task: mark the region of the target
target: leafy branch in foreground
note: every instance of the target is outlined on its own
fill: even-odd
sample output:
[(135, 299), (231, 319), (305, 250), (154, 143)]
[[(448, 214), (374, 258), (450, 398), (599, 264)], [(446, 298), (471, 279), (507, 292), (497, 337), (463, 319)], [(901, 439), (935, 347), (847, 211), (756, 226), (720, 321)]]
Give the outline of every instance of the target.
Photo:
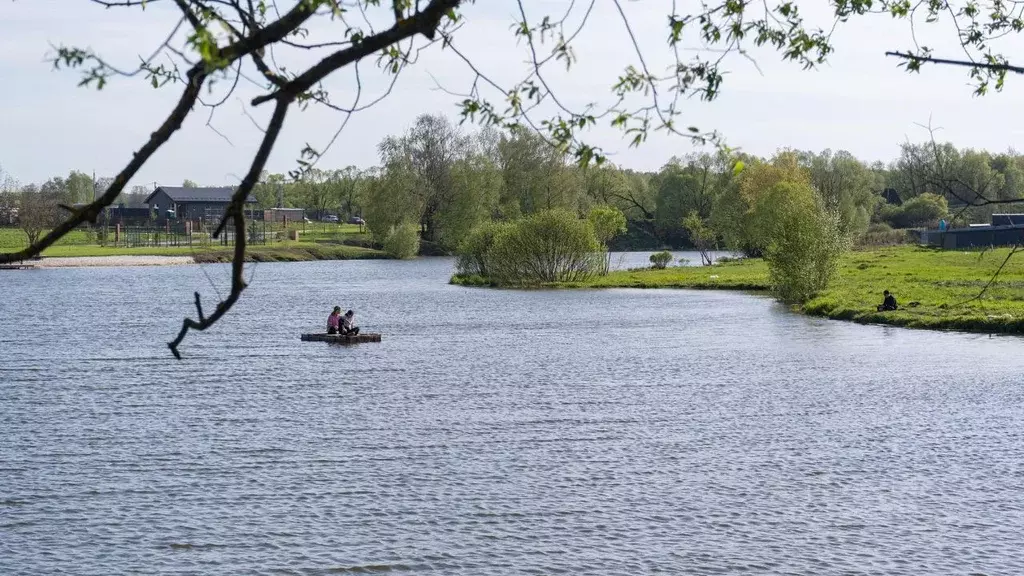
[[(582, 165), (604, 162), (606, 153), (583, 137), (595, 125), (613, 126), (635, 147), (645, 142), (652, 131), (664, 131), (698, 143), (722, 143), (719, 135), (682, 120), (685, 99), (714, 100), (722, 88), (725, 57), (761, 47), (810, 69), (832, 54), (831, 31), (850, 17), (875, 12), (910, 21), (952, 19), (979, 95), (993, 82), (1001, 89), (1007, 71), (1017, 71), (990, 45), (999, 38), (1023, 30), (1022, 2), (955, 3), (943, 0), (912, 4), (907, 0), (831, 0), (831, 20), (821, 27), (808, 24), (793, 1), (757, 2), (738, 0), (704, 3), (690, 13), (682, 13), (673, 1), (663, 32), (673, 63), (664, 70), (653, 69), (637, 38), (651, 32), (637, 29), (622, 1), (570, 3), (562, 15), (530, 14), (522, 0), (508, 1), (515, 15), (511, 31), (527, 57), (526, 74), (504, 87), (473, 59), (477, 49), (462, 45), (457, 38), (459, 27), (472, 24), (471, 0), (297, 0), (283, 13), (275, 0), (91, 0), (103, 9), (122, 10), (174, 5), (176, 18), (165, 39), (131, 70), (120, 69), (91, 50), (60, 45), (51, 60), (55, 67), (80, 69), (82, 86), (104, 89), (116, 78), (141, 77), (156, 88), (183, 83), (182, 95), (166, 117), (101, 194), (24, 249), (0, 255), (0, 264), (37, 256), (82, 223), (95, 222), (102, 210), (113, 202), (144, 165), (179, 129), (198, 103), (211, 111), (206, 125), (212, 128), (213, 113), (243, 84), (255, 85), (265, 93), (250, 100), (250, 108), (273, 102), (274, 110), (259, 147), (214, 235), (246, 229), (242, 206), (257, 182), (293, 104), (323, 106), (344, 114), (340, 126), (324, 147), (305, 146), (295, 176), (304, 177), (337, 139), (352, 113), (364, 108), (359, 62), (375, 54), (377, 67), (392, 78), (386, 96), (403, 70), (414, 64), (420, 51), (436, 44), (468, 68), (473, 78), (468, 89), (454, 91), (463, 120), (506, 129), (530, 129)], [(574, 43), (596, 11), (624, 31), (632, 62), (610, 82), (609, 102), (576, 107), (552, 90), (553, 65), (570, 72), (579, 57)], [(169, 349), (180, 359), (178, 347), (190, 330), (206, 330), (228, 311), (246, 287), (242, 275), (246, 245), (240, 233), (235, 244), (230, 292), (207, 317), (197, 296), (197, 320), (187, 319)], [(348, 108), (334, 104), (321, 83), (335, 72), (352, 67), (357, 97)], [(918, 45), (901, 53), (908, 70), (918, 71), (923, 63), (948, 63)], [(295, 73), (278, 64), (288, 53), (320, 56), (316, 63)], [(221, 82), (231, 86), (219, 101), (202, 100), (203, 90)], [(700, 55), (683, 60), (684, 42), (699, 44)], [(243, 64), (253, 65), (260, 76), (251, 79)]]

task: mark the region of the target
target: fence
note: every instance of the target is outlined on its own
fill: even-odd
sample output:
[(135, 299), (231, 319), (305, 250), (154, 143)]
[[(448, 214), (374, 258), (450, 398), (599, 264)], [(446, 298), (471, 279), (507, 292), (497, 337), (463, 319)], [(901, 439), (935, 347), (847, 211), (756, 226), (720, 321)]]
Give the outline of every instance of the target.
[[(59, 245), (103, 246), (125, 248), (166, 247), (230, 247), (235, 245), (236, 235), (233, 225), (229, 222), (218, 238), (212, 238), (212, 233), (218, 221), (167, 221), (159, 224), (153, 221), (116, 221), (100, 218), (95, 225), (83, 224), (59, 241)], [(265, 245), (297, 239), (308, 242), (349, 243), (361, 244), (369, 241), (362, 236), (363, 228), (352, 225), (342, 225), (319, 222), (291, 221), (281, 222), (247, 219), (245, 232), (248, 245)], [(20, 249), (27, 245), (25, 234), (16, 226), (0, 226), (0, 253)]]
[[(141, 247), (183, 247), (234, 246), (238, 237), (234, 225), (226, 225), (217, 238), (212, 238), (212, 230), (206, 230), (189, 222), (172, 224), (168, 223), (162, 226), (141, 226), (101, 225), (94, 228), (98, 243), (106, 246), (130, 248)], [(264, 222), (252, 221), (246, 224), (246, 242), (251, 245), (266, 245), (273, 237)]]

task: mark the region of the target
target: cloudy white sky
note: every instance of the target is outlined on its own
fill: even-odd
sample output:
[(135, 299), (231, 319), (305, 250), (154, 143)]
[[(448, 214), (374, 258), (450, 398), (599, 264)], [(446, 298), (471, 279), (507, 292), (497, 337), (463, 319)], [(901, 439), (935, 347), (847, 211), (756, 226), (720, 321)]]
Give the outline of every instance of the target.
[[(884, 16), (869, 16), (841, 25), (833, 35), (836, 52), (825, 67), (809, 72), (769, 51), (754, 52), (757, 67), (741, 56), (727, 59), (727, 76), (717, 102), (687, 102), (683, 124), (721, 132), (729, 144), (755, 154), (769, 155), (781, 147), (817, 150), (846, 149), (867, 161), (892, 159), (905, 139), (920, 140), (928, 136), (917, 124), (931, 122), (943, 129), (937, 135), (960, 146), (1001, 150), (1018, 146), (1024, 131), (1018, 105), (1024, 92), (1024, 78), (1010, 78), (1004, 92), (975, 98), (965, 69), (929, 66), (919, 75), (906, 74), (884, 51), (911, 47), (910, 27)], [(58, 43), (92, 48), (116, 64), (129, 69), (161, 42), (177, 21), (177, 13), (168, 2), (152, 4), (147, 10), (106, 10), (86, 0), (0, 0), (0, 167), (22, 182), (37, 182), (75, 170), (113, 176), (173, 106), (181, 87), (152, 88), (141, 79), (114, 79), (103, 91), (75, 87), (80, 77), (76, 71), (54, 70), (46, 57)], [(179, 133), (144, 167), (132, 184), (179, 184), (185, 177), (207, 185), (234, 184), (245, 171), (261, 135), (253, 123), (267, 119), (269, 104), (244, 115), (242, 106), (261, 91), (245, 81), (211, 121), (227, 140), (206, 126), (208, 111), (198, 108)], [(456, 118), (457, 99), (436, 88), (435, 80), (450, 90), (466, 90), (473, 77), (461, 60), (435, 46), (425, 51), (416, 65), (404, 72), (391, 96), (355, 116), (319, 166), (326, 168), (375, 165), (377, 161), (375, 146), (384, 136), (404, 131), (420, 113), (444, 113)], [(572, 105), (610, 101), (609, 89), (620, 70), (637, 60), (612, 0), (599, 0), (575, 46), (579, 62), (566, 74), (554, 67), (550, 78), (563, 101)], [(510, 84), (523, 73), (526, 54), (508, 29), (517, 18), (517, 3), (504, 0), (481, 0), (466, 10), (466, 22), (455, 38), (461, 50), (470, 54), (478, 67), (502, 83)], [(274, 172), (287, 172), (306, 143), (320, 149), (342, 122), (338, 112), (312, 108), (292, 113), (267, 168)], [(679, 137), (658, 135), (636, 150), (617, 132), (600, 127), (585, 138), (606, 148), (615, 164), (638, 169), (656, 169), (674, 155), (689, 153), (694, 146)], [(652, 68), (660, 70), (670, 62), (666, 26), (670, 0), (636, 0), (622, 2)], [(942, 24), (917, 27), (918, 40), (943, 56), (957, 57), (955, 30)], [(350, 70), (333, 76), (327, 86), (335, 103), (350, 102), (356, 90)], [(364, 102), (383, 92), (388, 80), (367, 61), (362, 68)], [(531, 18), (564, 12), (568, 2), (558, 0), (527, 0)], [(826, 2), (803, 2), (810, 19), (827, 25)], [(337, 23), (323, 22), (312, 31), (321, 38), (340, 35)], [(291, 68), (310, 61), (307, 57), (279, 53), (278, 60)], [(578, 22), (586, 2), (580, 2), (568, 22)], [(1012, 39), (1009, 49), (1024, 47), (1019, 39)], [(686, 45), (696, 51), (701, 45), (691, 38)], [(226, 88), (218, 85), (210, 100)]]

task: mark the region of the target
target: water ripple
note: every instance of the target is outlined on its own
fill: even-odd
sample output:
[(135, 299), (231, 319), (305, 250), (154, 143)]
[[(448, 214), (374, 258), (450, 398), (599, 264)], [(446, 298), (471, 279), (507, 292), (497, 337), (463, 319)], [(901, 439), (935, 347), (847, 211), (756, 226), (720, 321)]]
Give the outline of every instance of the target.
[[(0, 344), (0, 574), (388, 574), (856, 574), (1024, 574), (1024, 393), (1019, 339), (866, 327), (799, 317), (763, 298), (728, 293), (646, 290), (523, 292), (464, 289), (445, 285), (451, 260), (429, 259), (413, 262), (335, 262), (259, 265), (258, 280), (222, 324), (185, 342), (181, 363), (170, 358), (165, 345), (205, 278), (197, 269), (70, 269), (6, 273), (0, 277), (5, 332)], [(386, 334), (381, 344), (340, 348), (298, 341), (297, 335), (322, 325), (322, 312), (336, 304), (357, 309), (362, 322)], [(75, 328), (52, 340), (53, 310), (68, 311), (64, 323)], [(84, 293), (100, 304), (78, 306)]]

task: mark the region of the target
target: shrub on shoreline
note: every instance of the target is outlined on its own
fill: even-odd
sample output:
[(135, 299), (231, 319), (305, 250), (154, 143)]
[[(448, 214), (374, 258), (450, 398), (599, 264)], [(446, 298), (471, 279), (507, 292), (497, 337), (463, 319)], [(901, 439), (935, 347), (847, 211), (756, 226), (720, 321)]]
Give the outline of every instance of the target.
[(672, 261), (673, 257), (669, 251), (662, 251), (650, 255), (648, 260), (652, 263), (652, 267), (656, 269), (664, 269)]

